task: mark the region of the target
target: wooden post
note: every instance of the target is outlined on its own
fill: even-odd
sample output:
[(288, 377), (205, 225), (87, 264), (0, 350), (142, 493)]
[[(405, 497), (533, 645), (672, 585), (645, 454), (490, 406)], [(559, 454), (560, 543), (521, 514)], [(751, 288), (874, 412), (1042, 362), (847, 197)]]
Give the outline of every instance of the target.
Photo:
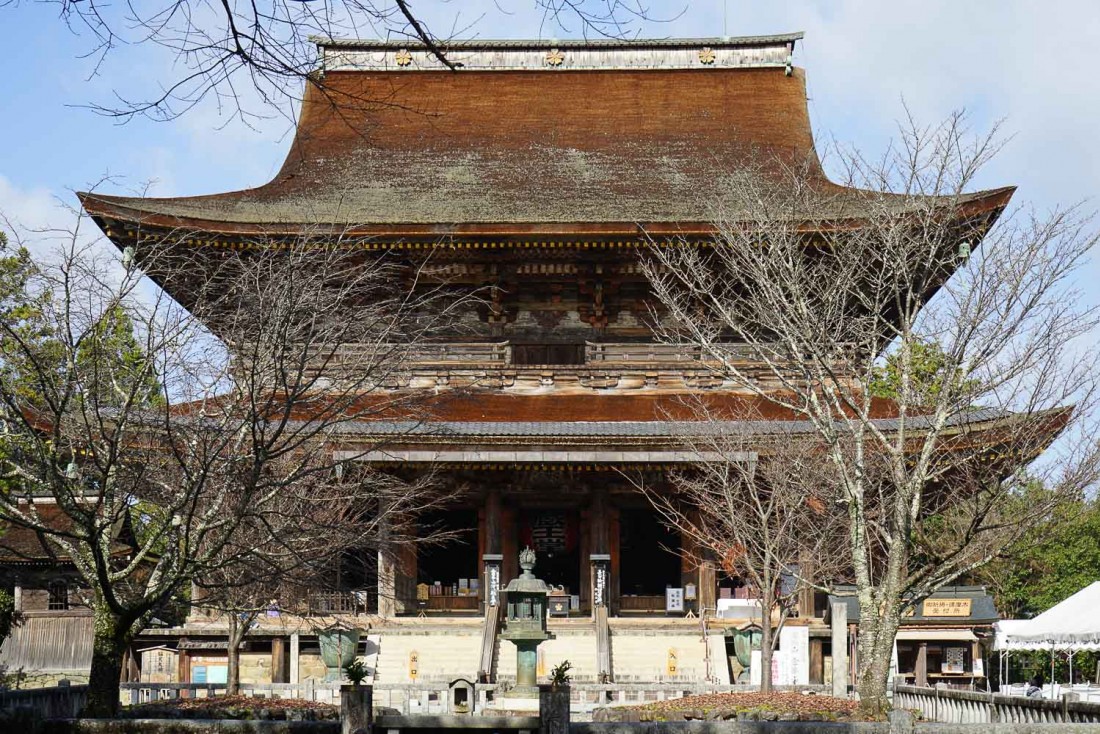
[(377, 605), (378, 615), (382, 618), (393, 618), (396, 613), (396, 594), (395, 563), (388, 552), (381, 550), (378, 553), (378, 590), (378, 601)]
[(610, 603), (609, 614), (615, 616), (619, 613), (621, 593), (620, 583), (621, 555), (620, 551), (621, 533), (620, 523), (621, 519), (619, 508), (612, 506), (608, 512), (609, 519), (608, 546), (608, 553), (610, 557), (610, 574), (609, 595)]
[(848, 694), (848, 610), (846, 602), (832, 603), (831, 614), (832, 648), (832, 696), (840, 698), (846, 698)]
[(698, 571), (698, 578), (697, 603), (701, 614), (706, 610), (715, 610), (717, 605), (717, 575), (714, 561), (708, 558), (701, 562)]
[[(177, 681), (180, 683), (191, 683), (190, 659), (189, 652), (182, 646), (187, 642), (187, 638), (180, 638), (180, 649), (178, 649), (177, 672)], [(180, 690), (181, 697), (186, 697), (187, 690)]]
[(409, 613), (416, 610), (416, 587), (418, 572), (418, 566), (417, 547), (412, 544), (405, 544), (399, 550), (399, 557), (395, 575), (395, 613)]
[(915, 668), (915, 682), (917, 686), (928, 686), (927, 649), (927, 642), (920, 642), (918, 646)]
[(506, 585), (508, 581), (515, 578), (519, 575), (518, 560), (519, 549), (518, 544), (518, 531), (516, 519), (516, 511), (514, 507), (504, 507), (502, 511), (502, 552), (503, 556), (502, 585)]
[[(501, 501), (499, 489), (491, 488), (486, 495), (484, 509), (478, 514), (481, 521), (479, 544), (479, 560), (480, 564), (479, 575), (482, 581), (479, 591), (480, 600), (484, 608), (489, 605), (486, 583), (488, 572), (485, 562), (485, 555), (495, 557), (502, 554), (503, 544), (503, 525)], [(497, 578), (500, 579), (500, 569), (498, 563)]]
[(287, 660), (285, 640), (280, 636), (272, 638), (271, 646), (271, 673), (272, 683), (287, 683), (285, 672)]
[(810, 642), (809, 659), (809, 684), (822, 684), (824, 681), (824, 669), (823, 640), (820, 638), (811, 638)]
[(300, 684), (300, 669), (299, 665), (300, 645), (300, 637), (299, 633), (295, 632), (290, 635), (289, 675), (289, 683)]
[(487, 493), (485, 505), (485, 525), (486, 529), (485, 540), (485, 553), (492, 554), (502, 554), (502, 536), (503, 532), (501, 499), (499, 489), (491, 488)]

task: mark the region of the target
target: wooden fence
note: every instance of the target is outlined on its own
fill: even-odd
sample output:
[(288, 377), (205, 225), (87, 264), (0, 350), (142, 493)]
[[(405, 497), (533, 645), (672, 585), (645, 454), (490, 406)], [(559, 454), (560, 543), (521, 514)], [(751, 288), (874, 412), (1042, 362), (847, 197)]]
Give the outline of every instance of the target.
[(931, 721), (953, 724), (1033, 723), (1100, 723), (1100, 704), (1075, 701), (1069, 695), (1058, 701), (964, 691), (952, 689), (894, 685), (894, 707), (920, 711), (924, 718)]
[(36, 720), (60, 718), (75, 718), (83, 708), (87, 699), (88, 686), (84, 685), (67, 686), (67, 685), (46, 688), (0, 691), (0, 712), (11, 713), (22, 711), (32, 712)]

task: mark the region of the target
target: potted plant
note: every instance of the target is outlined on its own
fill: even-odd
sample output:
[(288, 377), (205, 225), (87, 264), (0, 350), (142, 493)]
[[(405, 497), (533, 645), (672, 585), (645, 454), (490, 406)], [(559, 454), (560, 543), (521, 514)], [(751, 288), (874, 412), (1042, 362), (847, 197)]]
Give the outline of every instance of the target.
[(343, 669), (345, 675), (354, 686), (359, 687), (365, 679), (369, 677), (370, 672), (367, 666), (360, 659), (356, 659), (345, 665)]
[(565, 660), (551, 670), (550, 677), (550, 681), (551, 687), (555, 690), (562, 688), (567, 688), (571, 680), (569, 672), (572, 668), (571, 661)]

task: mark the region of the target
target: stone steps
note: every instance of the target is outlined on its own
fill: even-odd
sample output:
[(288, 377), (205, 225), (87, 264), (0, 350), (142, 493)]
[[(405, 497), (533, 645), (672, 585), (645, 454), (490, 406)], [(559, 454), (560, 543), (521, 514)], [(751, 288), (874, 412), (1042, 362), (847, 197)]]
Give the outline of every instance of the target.
[[(380, 631), (375, 683), (449, 682), (457, 678), (476, 680), (481, 644), (481, 627), (469, 627), (440, 630), (422, 629), (394, 631), (384, 629)], [(413, 652), (417, 653), (418, 665), (416, 681), (410, 676), (410, 657)]]
[[(549, 676), (551, 669), (567, 659), (572, 665), (570, 674), (575, 682), (596, 682), (599, 671), (596, 670), (597, 656), (595, 631), (589, 621), (587, 629), (572, 629), (568, 630), (558, 627), (553, 633), (555, 637), (540, 644), (538, 648), (538, 675), (540, 679)], [(498, 682), (510, 682), (515, 680), (516, 670), (516, 648), (512, 642), (498, 638), (496, 657), (496, 673)]]
[[(624, 624), (612, 619), (610, 639), (614, 681), (622, 683), (682, 682), (702, 682), (706, 676), (706, 649), (697, 625), (659, 619), (648, 625), (633, 620)], [(481, 625), (401, 625), (379, 628), (376, 632), (379, 640), (375, 681), (379, 683), (410, 683), (409, 666), (410, 653), (416, 651), (419, 663), (417, 682), (449, 682), (457, 678), (476, 679), (481, 647)], [(591, 619), (554, 620), (548, 626), (554, 637), (539, 646), (538, 674), (541, 679), (548, 676), (552, 668), (564, 660), (572, 662), (572, 679), (578, 683), (598, 683), (596, 630)], [(494, 654), (494, 670), (497, 682), (514, 682), (516, 673), (516, 653), (514, 644), (498, 637)], [(669, 650), (675, 651), (676, 673), (669, 673)]]
[[(700, 682), (706, 679), (706, 647), (698, 633), (668, 632), (654, 632), (642, 634), (612, 628), (611, 647), (615, 681), (621, 683), (635, 682), (686, 681)], [(675, 672), (670, 671), (669, 664), (671, 655), (675, 655)]]

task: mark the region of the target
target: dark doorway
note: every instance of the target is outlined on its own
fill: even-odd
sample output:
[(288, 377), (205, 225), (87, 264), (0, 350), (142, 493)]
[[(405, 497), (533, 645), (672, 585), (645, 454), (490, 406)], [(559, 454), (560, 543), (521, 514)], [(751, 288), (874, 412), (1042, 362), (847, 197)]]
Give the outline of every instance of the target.
[(521, 527), (521, 544), (532, 547), (538, 556), (534, 574), (552, 586), (561, 586), (571, 595), (580, 594), (579, 569), (578, 516), (576, 511), (549, 509), (534, 509), (525, 512), (525, 518)]
[(421, 536), (426, 537), (438, 532), (449, 533), (452, 537), (438, 544), (430, 543), (421, 547), (418, 554), (417, 573), (419, 583), (425, 583), (448, 595), (459, 594), (461, 590), (470, 591), (471, 585), (475, 585), (478, 579), (477, 538), (477, 511), (470, 509), (458, 509), (424, 515), (420, 520)]
[(664, 596), (667, 586), (681, 587), (680, 534), (662, 525), (652, 509), (622, 509), (620, 517), (621, 538), (620, 591), (623, 596)]

